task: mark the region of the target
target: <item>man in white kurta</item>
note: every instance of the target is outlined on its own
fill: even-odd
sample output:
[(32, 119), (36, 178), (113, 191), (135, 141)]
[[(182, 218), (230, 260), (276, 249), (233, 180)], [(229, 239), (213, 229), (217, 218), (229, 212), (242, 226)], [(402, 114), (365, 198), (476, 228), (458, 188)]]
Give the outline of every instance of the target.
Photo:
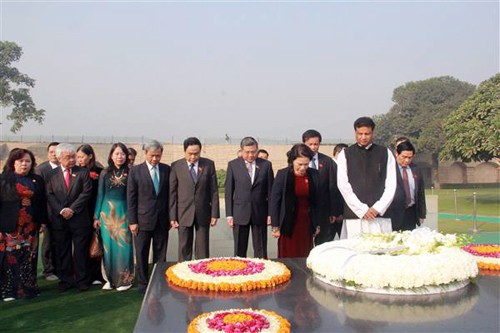
[(396, 188), (396, 164), (393, 154), (386, 148), (373, 143), (373, 133), (375, 125), (372, 119), (367, 117), (362, 117), (356, 120), (354, 124), (356, 143), (345, 149), (339, 154), (337, 162), (337, 177), (338, 187), (345, 201), (344, 214), (344, 225), (341, 238), (350, 238), (361, 233), (370, 233), (377, 232), (390, 233), (392, 230), (390, 217), (384, 216), (393, 199)]

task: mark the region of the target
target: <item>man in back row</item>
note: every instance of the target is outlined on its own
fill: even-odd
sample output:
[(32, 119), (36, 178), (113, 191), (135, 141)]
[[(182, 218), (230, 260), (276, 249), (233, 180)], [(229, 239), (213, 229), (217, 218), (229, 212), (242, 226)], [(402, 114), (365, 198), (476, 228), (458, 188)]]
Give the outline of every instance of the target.
[(333, 241), (336, 233), (340, 234), (342, 226), (342, 199), (337, 186), (337, 166), (330, 157), (319, 152), (319, 148), (322, 140), (321, 134), (315, 130), (311, 129), (304, 132), (302, 136), (303, 143), (309, 147), (315, 155), (309, 164), (309, 167), (318, 170), (319, 176), (319, 189), (320, 193), (318, 197), (320, 201), (318, 204), (319, 210), (320, 232), (314, 239), (315, 245), (319, 245), (325, 242)]

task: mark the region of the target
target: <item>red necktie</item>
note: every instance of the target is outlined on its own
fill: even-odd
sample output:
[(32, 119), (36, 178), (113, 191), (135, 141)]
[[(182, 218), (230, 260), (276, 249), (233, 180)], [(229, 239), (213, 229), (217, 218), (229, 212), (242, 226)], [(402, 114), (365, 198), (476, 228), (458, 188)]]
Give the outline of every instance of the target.
[(411, 198), (410, 189), (407, 171), (407, 168), (405, 167), (402, 168), (402, 173), (403, 183), (405, 194), (405, 208), (409, 206), (411, 201)]
[(70, 184), (70, 170), (68, 167), (66, 170), (65, 168), (64, 176), (65, 184), (67, 189), (69, 190)]

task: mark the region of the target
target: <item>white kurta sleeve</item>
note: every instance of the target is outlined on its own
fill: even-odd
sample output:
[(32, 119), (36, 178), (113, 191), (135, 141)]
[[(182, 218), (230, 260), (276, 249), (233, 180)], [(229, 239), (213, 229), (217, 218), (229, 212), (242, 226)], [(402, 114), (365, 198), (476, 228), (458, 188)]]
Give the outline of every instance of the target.
[(381, 197), (372, 207), (381, 215), (383, 215), (392, 203), (396, 189), (397, 184), (396, 171), (396, 163), (393, 154), (388, 148), (388, 155), (386, 171), (385, 189)]

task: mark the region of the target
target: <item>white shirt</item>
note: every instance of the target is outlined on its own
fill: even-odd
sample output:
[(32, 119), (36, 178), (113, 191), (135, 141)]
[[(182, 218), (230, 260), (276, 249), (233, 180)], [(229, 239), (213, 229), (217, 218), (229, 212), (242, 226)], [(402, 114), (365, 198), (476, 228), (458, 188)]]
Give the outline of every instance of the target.
[(319, 157), (317, 151), (311, 160), (309, 164), (309, 167), (319, 170)]
[(54, 169), (58, 167), (60, 165), (49, 161), (49, 163), (53, 170)]
[[(354, 192), (348, 178), (347, 171), (347, 164), (345, 154), (345, 150), (342, 150), (338, 156), (337, 163), (337, 185), (346, 203), (353, 212), (361, 219), (366, 213), (370, 207), (366, 204), (360, 201)], [(388, 153), (386, 178), (385, 181), (385, 188), (383, 193), (379, 200), (372, 207), (381, 215), (383, 215), (389, 207), (393, 199), (397, 185), (396, 176), (395, 160), (393, 154), (387, 149)]]

